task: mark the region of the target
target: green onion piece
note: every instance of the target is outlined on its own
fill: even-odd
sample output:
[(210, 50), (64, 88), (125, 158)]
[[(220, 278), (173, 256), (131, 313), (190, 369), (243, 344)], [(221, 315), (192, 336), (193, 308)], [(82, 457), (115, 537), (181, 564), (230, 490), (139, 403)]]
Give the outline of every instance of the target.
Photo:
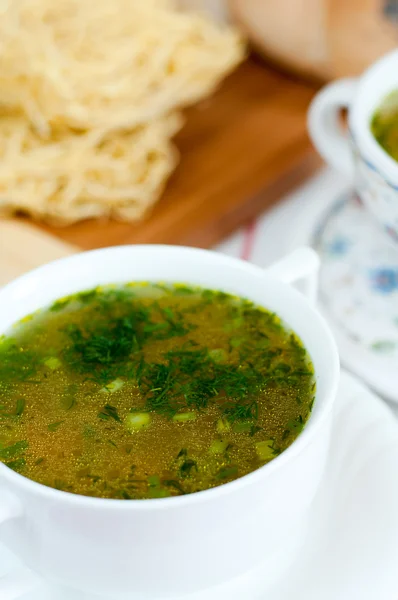
[(125, 419), (125, 424), (127, 429), (131, 432), (139, 431), (146, 428), (150, 425), (151, 419), (151, 415), (148, 413), (129, 413)]
[(233, 348), (237, 348), (243, 344), (245, 340), (241, 337), (232, 337), (229, 342), (231, 347)]
[(150, 498), (163, 498), (171, 496), (171, 495), (170, 491), (163, 487), (150, 487), (148, 494)]
[(274, 441), (272, 440), (265, 440), (267, 441), (263, 441), (256, 443), (256, 450), (258, 455), (260, 459), (265, 460), (270, 460), (275, 457), (274, 445)]
[(221, 418), (217, 420), (216, 428), (219, 433), (223, 433), (230, 430), (231, 428), (231, 426), (228, 420)]
[(229, 467), (224, 467), (220, 469), (220, 471), (216, 474), (216, 478), (219, 479), (226, 479), (234, 476), (237, 475), (238, 471), (238, 467), (236, 466), (227, 466)]
[(230, 442), (222, 440), (216, 440), (218, 439), (214, 440), (213, 440), (210, 446), (209, 451), (210, 454), (223, 454), (226, 450)]
[(149, 488), (148, 493), (151, 498), (161, 498), (168, 497), (171, 495), (170, 491), (161, 485), (161, 481), (159, 475), (152, 475), (147, 478)]
[(211, 350), (208, 353), (210, 358), (216, 363), (225, 361), (227, 358), (226, 350), (219, 348)]
[(233, 425), (233, 431), (236, 433), (250, 433), (252, 430), (253, 424), (250, 422), (238, 422)]
[(149, 486), (153, 487), (156, 486), (160, 486), (160, 477), (157, 475), (152, 475), (147, 478)]
[(56, 369), (60, 368), (61, 364), (62, 364), (60, 360), (56, 357), (49, 357), (48, 359), (44, 360), (44, 364), (49, 368), (52, 370), (56, 370)]
[(182, 423), (185, 422), (192, 421), (196, 420), (197, 416), (195, 412), (186, 412), (184, 413), (179, 413), (175, 415), (172, 417), (173, 421)]
[(124, 386), (125, 382), (119, 378), (117, 378), (102, 388), (100, 390), (101, 393), (113, 393), (119, 390)]

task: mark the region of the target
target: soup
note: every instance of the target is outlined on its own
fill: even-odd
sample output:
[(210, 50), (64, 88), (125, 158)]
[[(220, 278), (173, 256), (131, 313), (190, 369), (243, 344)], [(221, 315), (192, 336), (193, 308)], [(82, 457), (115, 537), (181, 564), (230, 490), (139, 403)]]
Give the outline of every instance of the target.
[(277, 316), (249, 301), (217, 291), (180, 285), (134, 283), (119, 287), (113, 286), (98, 288), (58, 300), (50, 307), (25, 318), (0, 340), (0, 460), (20, 474), (50, 487), (82, 495), (129, 500), (177, 496), (212, 488), (247, 474), (272, 460), (287, 448), (301, 432), (311, 412), (315, 388), (313, 369), (309, 356), (297, 336), (286, 328)]
[(390, 156), (398, 162), (398, 90), (395, 90), (386, 97), (381, 105), (374, 115), (371, 124), (371, 129), (374, 136), (377, 141)]

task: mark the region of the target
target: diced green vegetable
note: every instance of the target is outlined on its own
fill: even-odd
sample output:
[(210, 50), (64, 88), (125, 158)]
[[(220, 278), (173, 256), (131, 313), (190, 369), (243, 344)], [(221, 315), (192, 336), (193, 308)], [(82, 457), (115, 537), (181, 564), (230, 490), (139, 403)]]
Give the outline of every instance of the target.
[(113, 393), (121, 389), (125, 384), (125, 382), (119, 378), (117, 378), (102, 388), (100, 390), (101, 393)]
[(148, 413), (129, 413), (125, 419), (125, 424), (128, 430), (132, 432), (138, 431), (146, 428), (150, 425), (151, 421), (151, 415)]
[(170, 491), (161, 485), (161, 481), (159, 475), (153, 475), (148, 477), (148, 484), (149, 488), (148, 493), (150, 498), (161, 498), (168, 497), (171, 495)]
[(148, 494), (150, 498), (163, 498), (171, 496), (171, 494), (169, 490), (163, 487), (150, 487), (148, 491)]
[(232, 337), (230, 340), (230, 346), (233, 348), (237, 348), (242, 345), (245, 341), (246, 340), (242, 337)]
[(265, 440), (267, 441), (263, 441), (256, 443), (256, 450), (258, 455), (260, 459), (265, 460), (270, 460), (275, 457), (274, 442), (273, 440)]
[(209, 451), (210, 454), (224, 454), (229, 445), (229, 442), (224, 440), (219, 440), (215, 439), (217, 440), (213, 440), (210, 446)]
[(238, 422), (234, 424), (232, 430), (236, 433), (250, 433), (252, 430), (253, 424), (250, 422), (245, 421), (247, 422)]
[(213, 349), (209, 351), (209, 357), (216, 363), (225, 361), (227, 358), (227, 354), (225, 350), (220, 348), (216, 348), (218, 349)]
[(196, 420), (197, 416), (195, 412), (186, 412), (182, 413), (178, 413), (172, 417), (173, 421), (182, 423)]
[(221, 419), (218, 419), (216, 426), (217, 431), (220, 433), (224, 433), (231, 430), (231, 425), (229, 421), (224, 418), (219, 418)]
[(150, 475), (152, 476), (148, 476), (148, 482), (149, 486), (153, 487), (154, 486), (159, 486), (160, 484), (160, 477), (157, 475)]
[(233, 465), (234, 466), (225, 467), (221, 468), (219, 472), (217, 473), (216, 478), (219, 479), (226, 479), (235, 476), (238, 472), (238, 467)]
[(301, 414), (297, 419), (291, 420), (287, 423), (287, 428), (290, 432), (294, 432), (297, 435), (302, 432), (303, 428), (304, 430), (305, 422)]
[(60, 368), (62, 364), (60, 360), (56, 357), (50, 357), (45, 360), (44, 359), (44, 364), (49, 368), (52, 370), (56, 370)]

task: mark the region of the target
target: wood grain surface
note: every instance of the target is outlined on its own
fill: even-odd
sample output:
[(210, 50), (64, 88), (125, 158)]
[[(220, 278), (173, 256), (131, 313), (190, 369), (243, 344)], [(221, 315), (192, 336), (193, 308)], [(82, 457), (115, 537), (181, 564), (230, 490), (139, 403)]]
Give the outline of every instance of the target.
[(0, 287), (13, 279), (32, 269), (52, 260), (65, 257), (79, 250), (53, 236), (42, 232), (37, 228), (21, 222), (17, 220), (7, 220), (5, 219), (0, 222)]
[(144, 221), (134, 224), (89, 220), (64, 228), (51, 228), (18, 218), (0, 221), (0, 281), (65, 253), (78, 249), (89, 249), (111, 245), (134, 243), (168, 243), (210, 247), (270, 206), (314, 172), (321, 162), (310, 145), (306, 130), (306, 110), (317, 88), (274, 71), (255, 59), (250, 59), (228, 78), (212, 98), (187, 111), (185, 126), (175, 141), (181, 153), (181, 161), (164, 194), (150, 216)]

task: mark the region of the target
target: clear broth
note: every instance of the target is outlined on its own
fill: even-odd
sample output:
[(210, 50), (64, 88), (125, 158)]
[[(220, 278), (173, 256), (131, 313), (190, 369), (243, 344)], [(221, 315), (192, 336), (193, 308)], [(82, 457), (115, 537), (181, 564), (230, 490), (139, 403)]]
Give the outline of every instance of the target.
[(61, 299), (52, 306), (25, 318), (0, 340), (0, 460), (28, 478), (54, 488), (82, 495), (130, 500), (175, 496), (209, 489), (250, 473), (282, 453), (299, 435), (310, 415), (315, 391), (313, 368), (309, 356), (297, 336), (285, 327), (277, 316), (249, 301), (220, 292), (187, 286), (136, 283), (118, 287), (104, 287)]
[(398, 90), (395, 90), (386, 97), (372, 118), (371, 127), (372, 132), (375, 138), (378, 142), (389, 155), (398, 162)]

